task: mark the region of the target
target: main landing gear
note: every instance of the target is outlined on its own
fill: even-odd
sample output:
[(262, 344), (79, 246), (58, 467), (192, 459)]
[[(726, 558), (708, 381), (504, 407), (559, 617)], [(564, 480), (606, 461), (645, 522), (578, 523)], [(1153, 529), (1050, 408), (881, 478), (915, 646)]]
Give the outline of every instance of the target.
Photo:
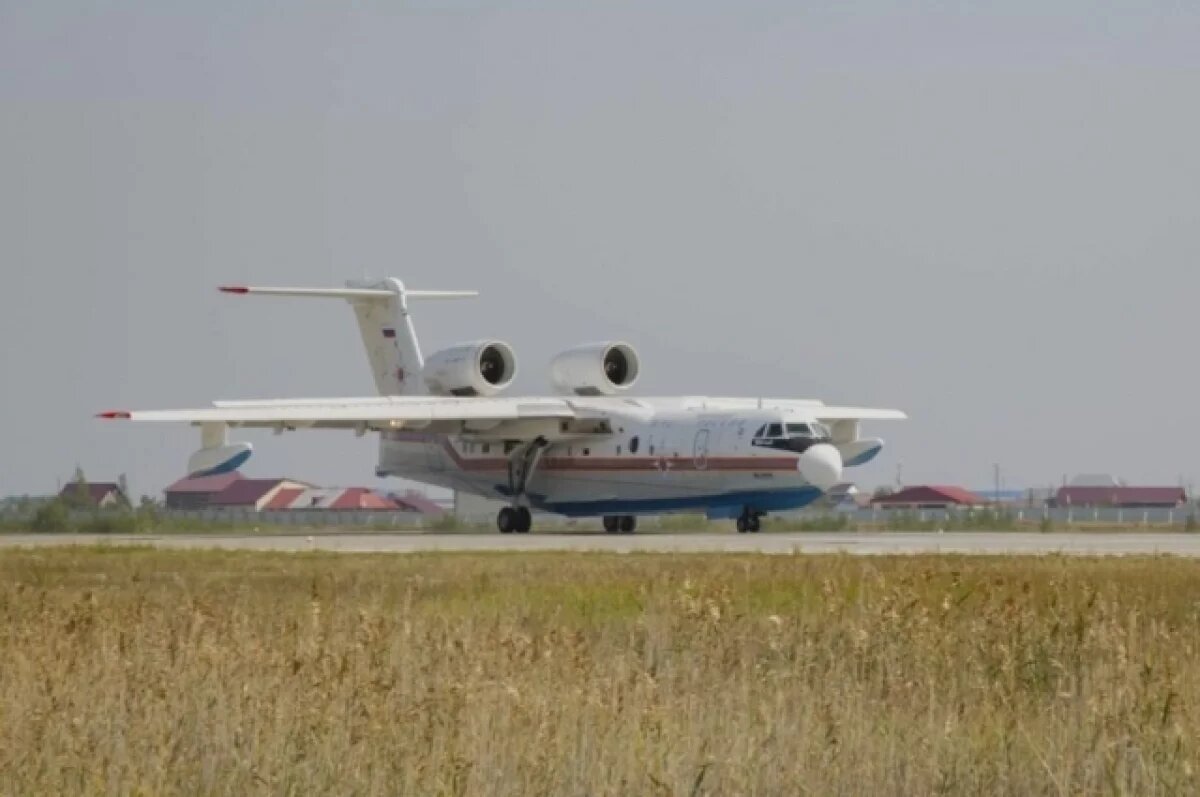
[(545, 438), (539, 437), (515, 449), (510, 456), (508, 464), (508, 486), (513, 505), (499, 510), (497, 517), (497, 528), (502, 533), (528, 533), (532, 525), (531, 511), (527, 505), (526, 488), (548, 444)]
[(762, 513), (754, 511), (747, 507), (740, 516), (736, 519), (736, 528), (738, 533), (755, 533), (759, 532), (761, 528), (761, 524), (760, 520)]
[(636, 529), (636, 517), (632, 515), (607, 515), (602, 518), (604, 530), (608, 533), (633, 533)]
[(526, 533), (530, 531), (532, 523), (531, 511), (526, 507), (504, 507), (497, 514), (497, 529), (502, 533)]

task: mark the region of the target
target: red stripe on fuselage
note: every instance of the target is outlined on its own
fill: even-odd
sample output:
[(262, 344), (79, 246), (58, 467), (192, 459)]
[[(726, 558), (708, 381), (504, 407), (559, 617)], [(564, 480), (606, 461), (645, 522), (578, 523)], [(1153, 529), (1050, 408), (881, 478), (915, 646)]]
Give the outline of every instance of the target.
[[(744, 456), (740, 457), (708, 457), (699, 463), (692, 457), (673, 456), (669, 457), (628, 455), (624, 457), (554, 456), (543, 457), (537, 469), (551, 471), (604, 471), (685, 472), (726, 471), (795, 471), (797, 457)], [(393, 432), (390, 439), (400, 442), (427, 443), (439, 443), (458, 468), (465, 471), (502, 471), (508, 468), (508, 459), (503, 457), (463, 457), (444, 435), (427, 435), (419, 433)]]

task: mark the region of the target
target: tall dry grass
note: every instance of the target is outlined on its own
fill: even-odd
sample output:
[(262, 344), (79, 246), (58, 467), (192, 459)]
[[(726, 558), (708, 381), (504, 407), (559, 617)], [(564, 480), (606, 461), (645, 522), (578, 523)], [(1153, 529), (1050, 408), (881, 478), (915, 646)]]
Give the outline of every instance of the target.
[(1189, 561), (1141, 560), (555, 555), (292, 556), (135, 550), (51, 550), (0, 553), (0, 790), (9, 794), (92, 793), (143, 794), (963, 794), (1196, 793), (1200, 746), (1200, 569)]

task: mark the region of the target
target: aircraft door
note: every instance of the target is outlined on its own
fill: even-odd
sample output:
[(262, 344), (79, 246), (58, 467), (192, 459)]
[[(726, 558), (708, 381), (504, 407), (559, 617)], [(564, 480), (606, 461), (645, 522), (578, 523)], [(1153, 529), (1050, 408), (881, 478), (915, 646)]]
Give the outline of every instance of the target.
[(695, 467), (699, 470), (706, 470), (710, 435), (710, 430), (706, 428), (700, 428), (695, 435), (693, 455)]

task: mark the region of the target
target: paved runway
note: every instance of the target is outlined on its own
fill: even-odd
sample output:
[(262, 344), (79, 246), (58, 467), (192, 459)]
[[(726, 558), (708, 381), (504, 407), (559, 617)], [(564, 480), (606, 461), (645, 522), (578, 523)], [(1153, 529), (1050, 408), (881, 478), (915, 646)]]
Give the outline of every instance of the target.
[(880, 532), (724, 534), (720, 533), (613, 535), (598, 533), (528, 534), (524, 535), (403, 533), (399, 534), (334, 533), (314, 535), (248, 535), (186, 534), (125, 536), (111, 535), (0, 535), (0, 549), (24, 546), (49, 546), (74, 544), (149, 545), (171, 549), (234, 549), (293, 552), (314, 550), (346, 552), (385, 552), (406, 553), (440, 551), (510, 552), (531, 551), (582, 551), (684, 553), (720, 552), (781, 554), (796, 553), (845, 553), (859, 555), (917, 554), (1040, 555), (1142, 555), (1165, 554), (1200, 558), (1200, 534), (1172, 533), (1081, 533), (971, 532), (922, 533)]

